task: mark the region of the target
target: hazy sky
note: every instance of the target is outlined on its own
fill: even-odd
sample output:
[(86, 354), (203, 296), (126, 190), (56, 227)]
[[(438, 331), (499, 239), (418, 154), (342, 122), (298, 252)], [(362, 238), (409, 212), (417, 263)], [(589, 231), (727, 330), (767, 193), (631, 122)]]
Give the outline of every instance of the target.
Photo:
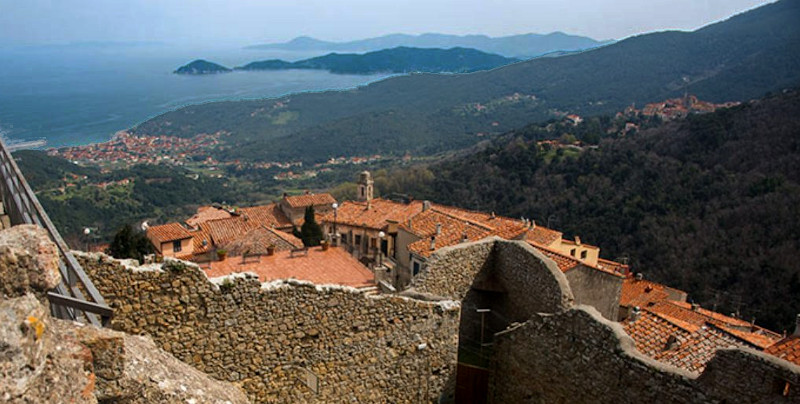
[(635, 34), (664, 29), (693, 29), (768, 2), (764, 0), (259, 0), (0, 0), (0, 44), (61, 43), (75, 41), (163, 41), (181, 43), (245, 44), (284, 41), (302, 34), (330, 40), (357, 39), (391, 33), (418, 33), (433, 32), (457, 34), (481, 33), (496, 36), (533, 32), (542, 33), (558, 31), (589, 36), (598, 39), (621, 38)]

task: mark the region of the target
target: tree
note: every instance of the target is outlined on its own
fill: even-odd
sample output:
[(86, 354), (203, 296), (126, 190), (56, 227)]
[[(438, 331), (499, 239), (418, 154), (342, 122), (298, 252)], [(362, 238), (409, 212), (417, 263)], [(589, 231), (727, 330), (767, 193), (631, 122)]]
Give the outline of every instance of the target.
[(143, 262), (145, 255), (153, 253), (154, 251), (153, 247), (143, 232), (135, 231), (130, 224), (126, 224), (115, 234), (112, 242), (109, 247), (109, 252), (113, 257), (121, 259), (132, 258), (137, 259), (140, 263)]
[(305, 211), (304, 222), (300, 231), (303, 244), (307, 247), (318, 246), (323, 238), (323, 233), (321, 227), (316, 221), (313, 206), (308, 206)]

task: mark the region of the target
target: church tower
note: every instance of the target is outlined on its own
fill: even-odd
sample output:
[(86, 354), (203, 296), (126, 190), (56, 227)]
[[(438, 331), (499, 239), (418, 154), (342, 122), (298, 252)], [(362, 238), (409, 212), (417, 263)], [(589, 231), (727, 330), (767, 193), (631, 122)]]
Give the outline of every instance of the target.
[(370, 171), (362, 171), (360, 175), (358, 183), (358, 201), (369, 201), (373, 199), (373, 186), (374, 182), (371, 177)]

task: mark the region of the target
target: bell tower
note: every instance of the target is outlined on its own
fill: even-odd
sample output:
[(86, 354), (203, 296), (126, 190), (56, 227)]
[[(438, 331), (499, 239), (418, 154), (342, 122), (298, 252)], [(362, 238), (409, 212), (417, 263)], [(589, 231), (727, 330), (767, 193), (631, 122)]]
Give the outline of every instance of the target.
[(369, 201), (373, 199), (374, 190), (373, 186), (374, 182), (369, 171), (364, 171), (360, 173), (358, 184), (358, 201)]

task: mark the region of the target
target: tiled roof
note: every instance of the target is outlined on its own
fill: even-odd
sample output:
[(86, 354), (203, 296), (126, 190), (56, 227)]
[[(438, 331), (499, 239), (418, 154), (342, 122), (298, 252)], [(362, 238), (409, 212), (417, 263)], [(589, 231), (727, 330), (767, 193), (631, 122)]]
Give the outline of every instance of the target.
[(626, 278), (623, 282), (620, 297), (620, 306), (627, 307), (635, 307), (633, 306), (645, 307), (652, 303), (669, 299), (669, 295), (664, 289), (663, 285), (643, 279), (639, 280), (632, 278)]
[[(468, 241), (476, 241), (495, 234), (494, 229), (485, 225), (477, 223), (442, 212), (437, 209), (432, 208), (414, 216), (411, 220), (411, 227), (407, 223), (400, 226), (405, 230), (422, 238), (408, 245), (408, 251), (423, 257), (427, 257), (437, 249), (457, 244), (464, 242), (465, 234)], [(435, 250), (430, 250), (431, 240), (435, 235)], [(437, 224), (442, 226), (440, 234), (436, 235)]]
[(746, 347), (746, 345), (712, 326), (702, 326), (698, 331), (691, 334), (674, 348), (655, 355), (654, 359), (694, 372), (700, 373), (704, 370), (707, 363), (715, 354), (717, 350), (729, 348), (741, 348)]
[(337, 210), (337, 213), (331, 212), (321, 215), (320, 220), (327, 222), (332, 223), (335, 217), (336, 223), (358, 227), (364, 227), (372, 229), (382, 229), (387, 226), (389, 221), (403, 223), (416, 214), (422, 211), (422, 202), (418, 201), (414, 201), (409, 204), (400, 203), (382, 199), (374, 199), (369, 202), (359, 202), (347, 201), (342, 203)]
[(198, 229), (190, 232), (192, 236), (193, 240), (193, 250), (194, 254), (202, 254), (209, 251), (213, 245), (209, 227), (207, 222), (203, 222), (198, 224)]
[(241, 208), (236, 212), (242, 217), (246, 217), (259, 225), (270, 227), (274, 226), (279, 229), (284, 229), (291, 228), (292, 224), (288, 218), (280, 209), (276, 203), (272, 204)]
[(169, 223), (163, 225), (153, 226), (149, 227), (146, 232), (148, 238), (158, 244), (190, 238), (193, 236), (182, 226), (178, 223)]
[(629, 274), (630, 270), (628, 265), (623, 264), (613, 261), (600, 258), (598, 260), (597, 267), (605, 269), (624, 275)]
[(236, 216), (231, 218), (211, 221), (204, 223), (208, 228), (213, 244), (217, 246), (221, 246), (232, 242), (251, 230), (260, 226), (257, 222), (243, 216)]
[(198, 208), (196, 213), (190, 218), (186, 220), (186, 224), (192, 227), (195, 227), (202, 223), (212, 220), (231, 218), (231, 214), (226, 210), (222, 208), (211, 206), (203, 206)]
[(728, 316), (699, 307), (694, 310), (689, 303), (670, 300), (662, 300), (648, 305), (648, 309), (654, 312), (662, 314), (697, 325), (702, 325), (708, 322), (720, 323), (727, 326), (749, 328), (751, 327), (750, 322), (740, 319)]
[(288, 196), (284, 197), (284, 201), (292, 208), (302, 208), (310, 206), (325, 205), (331, 205), (337, 202), (330, 193), (322, 193), (320, 194), (307, 194), (295, 196)]
[(263, 226), (259, 226), (241, 235), (222, 247), (227, 249), (229, 255), (260, 254), (267, 254), (268, 247), (271, 245), (275, 246), (275, 251), (285, 251), (297, 248), (301, 248), (303, 245), (302, 241), (293, 235), (285, 233), (279, 230), (274, 230)]
[(708, 362), (718, 349), (738, 347), (739, 348), (747, 347), (754, 348), (750, 344), (730, 333), (726, 330), (711, 323), (697, 325), (685, 322), (644, 309), (642, 309), (637, 320), (626, 319), (622, 322), (623, 328), (634, 341), (637, 348), (640, 352), (657, 360), (694, 372), (702, 372)]
[(800, 365), (800, 335), (791, 335), (768, 347), (764, 352), (777, 357), (799, 365)]
[(582, 263), (574, 258), (549, 249), (545, 248), (534, 243), (529, 241), (532, 246), (541, 252), (556, 263), (558, 267), (562, 272), (566, 272), (576, 267)]
[(659, 316), (645, 310), (640, 311), (639, 317), (636, 321), (626, 320), (622, 322), (623, 328), (634, 341), (637, 349), (642, 353), (648, 356), (653, 357), (672, 347), (678, 343), (685, 341), (692, 332), (700, 328), (695, 326), (691, 331), (681, 327)]
[(335, 284), (356, 287), (370, 286), (375, 284), (374, 274), (346, 252), (338, 248), (332, 247), (327, 251), (323, 251), (318, 247), (310, 248), (307, 256), (299, 255), (292, 257), (290, 251), (277, 252), (271, 256), (260, 256), (257, 261), (248, 259), (247, 263), (242, 263), (241, 257), (230, 256), (223, 261), (214, 261), (210, 263), (210, 269), (205, 270), (209, 277), (216, 277), (238, 272), (252, 272), (257, 274), (262, 282), (280, 279), (287, 279), (292, 278), (309, 281), (318, 284)]
[(780, 335), (769, 330), (767, 330), (757, 326), (752, 326), (750, 330), (747, 331), (731, 327), (726, 326), (722, 324), (717, 324), (717, 327), (726, 332), (734, 336), (751, 344), (760, 349), (765, 349), (771, 346), (781, 339)]
[(539, 226), (537, 225), (527, 233), (526, 238), (529, 241), (541, 246), (550, 246), (556, 241), (561, 239), (563, 234), (561, 232), (546, 228), (547, 227)]

